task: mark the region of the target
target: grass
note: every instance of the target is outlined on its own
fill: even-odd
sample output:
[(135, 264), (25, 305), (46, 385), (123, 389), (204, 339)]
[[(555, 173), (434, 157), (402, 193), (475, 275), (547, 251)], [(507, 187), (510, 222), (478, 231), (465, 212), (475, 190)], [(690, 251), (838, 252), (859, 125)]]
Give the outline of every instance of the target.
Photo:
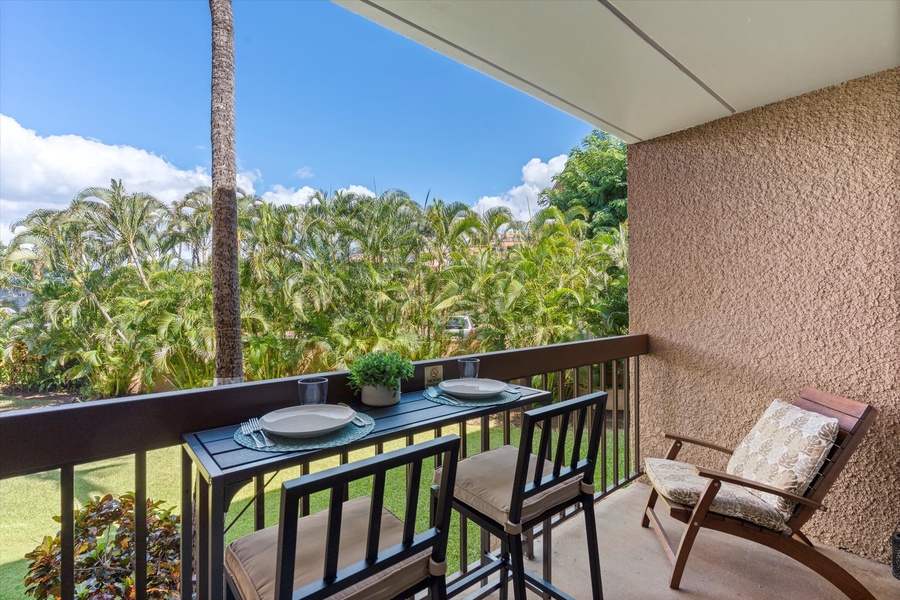
[[(27, 567), (24, 554), (35, 548), (46, 535), (56, 535), (59, 526), (50, 517), (60, 513), (59, 471), (50, 471), (0, 481), (0, 598), (15, 600), (25, 599), (23, 580)], [(75, 498), (79, 506), (93, 497), (108, 493), (119, 494), (134, 489), (133, 476), (134, 470), (132, 457), (95, 462), (75, 469)], [(151, 497), (165, 500), (169, 506), (177, 504), (180, 497), (179, 478), (171, 475), (180, 472), (180, 449), (175, 447), (148, 453), (148, 493)]]
[[(46, 535), (56, 535), (59, 526), (50, 517), (60, 513), (60, 495), (58, 470), (0, 481), (0, 598), (7, 600), (26, 600), (23, 581), (28, 566), (24, 554), (35, 548)], [(133, 459), (129, 457), (96, 462), (75, 469), (75, 498), (79, 507), (91, 498), (109, 493), (118, 494), (133, 490)], [(148, 453), (147, 468), (147, 489), (149, 498), (165, 501), (167, 506), (178, 506), (180, 497), (180, 447), (173, 447)], [(279, 512), (281, 482), (300, 476), (299, 467), (280, 471), (265, 489), (266, 525), (276, 524)], [(400, 515), (405, 502), (405, 473), (397, 469), (388, 479), (386, 489), (386, 507)], [(428, 514), (427, 491), (431, 483), (430, 469), (423, 469), (417, 530), (427, 529)], [(459, 563), (459, 520), (454, 518), (449, 540), (448, 555), (450, 571), (455, 571)], [(236, 520), (227, 535), (227, 543), (253, 530), (252, 509)], [(233, 500), (226, 523), (230, 523), (252, 496), (252, 486), (247, 485)], [(468, 427), (467, 445), (470, 455), (480, 451), (480, 431), (476, 421)], [(477, 559), (478, 529), (469, 522), (469, 563)], [(612, 483), (612, 431), (608, 428), (607, 482)], [(491, 447), (502, 445), (502, 427), (491, 427)], [(318, 470), (337, 466), (338, 458), (315, 462), (311, 469)], [(366, 482), (357, 482), (351, 489), (351, 497), (367, 494)], [(312, 499), (312, 510), (320, 510), (326, 506), (327, 499), (321, 495)], [(351, 453), (350, 460), (358, 460), (374, 453), (374, 448)], [(386, 451), (404, 446), (404, 440), (385, 445)], [(513, 427), (511, 443), (517, 446), (519, 430)], [(620, 473), (627, 472), (622, 468), (623, 440), (620, 434)], [(416, 436), (416, 442), (432, 438), (431, 434)], [(449, 427), (444, 429), (445, 434), (460, 432)]]
[(30, 408), (33, 404), (26, 399), (0, 394), (0, 411), (9, 411)]
[(60, 392), (39, 394), (10, 392), (8, 390), (6, 393), (0, 392), (0, 412), (49, 406), (54, 406), (70, 402), (76, 397), (72, 394)]

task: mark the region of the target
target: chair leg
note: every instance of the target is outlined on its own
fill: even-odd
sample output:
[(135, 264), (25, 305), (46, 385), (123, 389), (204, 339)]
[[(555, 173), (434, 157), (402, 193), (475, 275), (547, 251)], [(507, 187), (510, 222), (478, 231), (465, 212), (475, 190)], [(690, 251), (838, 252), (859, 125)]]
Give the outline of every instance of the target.
[(587, 537), (588, 553), (588, 563), (591, 573), (591, 592), (594, 600), (603, 600), (603, 582), (600, 578), (600, 553), (599, 542), (597, 538), (597, 518), (594, 514), (594, 508), (593, 497), (589, 501), (586, 497), (581, 504), (584, 515), (584, 532)]
[(653, 487), (649, 496), (647, 504), (642, 514), (642, 519), (641, 526), (646, 529), (649, 525), (650, 521), (648, 514), (648, 511), (652, 511), (655, 506), (656, 502), (658, 498), (658, 492)]
[(514, 600), (526, 600), (524, 552), (521, 534), (512, 534), (507, 536), (509, 546), (512, 575), (513, 591)]
[(429, 493), (429, 527), (435, 527), (437, 508), (437, 502), (438, 500), (434, 493)]
[(670, 589), (679, 589), (681, 580), (686, 564), (688, 557), (700, 528), (698, 523), (692, 521), (686, 528), (679, 545), (669, 584)]
[(710, 479), (696, 505), (679, 544), (674, 563), (669, 585), (670, 589), (678, 589), (692, 546), (709, 509), (715, 497), (721, 486), (721, 482), (716, 479)]
[(226, 583), (226, 600), (238, 600), (231, 586)]
[(602, 600), (603, 598), (598, 542), (596, 519), (593, 508), (594, 508), (591, 495), (587, 495), (582, 501), (583, 512), (585, 517), (585, 526), (592, 591), (592, 596), (593, 600)]
[(809, 547), (811, 548), (815, 547), (805, 534), (800, 531), (795, 531), (792, 535), (793, 538), (799, 541)]
[(793, 538), (786, 537), (779, 543), (771, 545), (771, 547), (803, 564), (827, 580), (850, 598), (854, 600), (876, 600), (874, 596), (852, 575), (839, 565), (817, 550)]
[[(542, 568), (543, 578), (548, 584), (552, 583), (552, 529), (551, 520), (549, 519), (543, 522), (542, 548), (543, 552), (542, 557)], [(547, 593), (541, 594), (542, 600), (550, 600), (551, 596)]]
[(505, 536), (502, 536), (500, 540), (500, 557), (507, 563), (500, 569), (499, 580), (500, 584), (499, 595), (499, 600), (508, 600), (509, 569), (508, 569), (510, 558), (509, 545)]
[(429, 591), (428, 598), (438, 600), (447, 600), (447, 595), (446, 576), (432, 576), (429, 586)]

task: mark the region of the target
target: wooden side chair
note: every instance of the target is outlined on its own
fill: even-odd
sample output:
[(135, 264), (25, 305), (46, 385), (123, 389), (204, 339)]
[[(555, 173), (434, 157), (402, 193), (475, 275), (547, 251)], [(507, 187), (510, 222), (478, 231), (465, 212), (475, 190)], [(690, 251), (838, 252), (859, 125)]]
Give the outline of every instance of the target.
[[(227, 546), (225, 562), (229, 598), (239, 597), (243, 600), (333, 599), (376, 600), (411, 597), (415, 592), (428, 589), (429, 598), (446, 599), (446, 550), (451, 510), (450, 497), (438, 495), (436, 518), (431, 528), (420, 534), (414, 533), (423, 460), (439, 455), (443, 465), (440, 483), (447, 490), (454, 486), (459, 448), (459, 437), (451, 435), (285, 482), (282, 487), (281, 513), (278, 525), (243, 536)], [(403, 522), (384, 507), (386, 474), (390, 469), (408, 467), (406, 505)], [(329, 509), (298, 519), (300, 498), (325, 490), (330, 490)], [(372, 477), (372, 496), (346, 500), (346, 492), (349, 482)]]
[[(505, 600), (510, 576), (516, 600), (525, 600), (526, 585), (546, 596), (568, 600), (572, 598), (549, 582), (525, 571), (522, 533), (579, 502), (583, 508), (593, 600), (602, 599), (602, 591), (597, 532), (593, 507), (594, 491), (593, 480), (597, 456), (604, 429), (606, 393), (601, 392), (524, 412), (519, 448), (504, 446), (464, 459), (459, 463), (453, 498), (453, 508), (501, 540), (500, 555), (451, 584), (452, 595), (499, 571), (499, 581), (479, 591), (479, 597), (499, 588), (501, 597)], [(537, 456), (531, 453), (539, 431)], [(587, 452), (582, 456), (582, 444), (587, 433)], [(551, 440), (554, 430), (558, 435), (555, 445)], [(442, 473), (435, 471), (435, 483)], [(551, 550), (545, 545), (545, 554)], [(441, 483), (440, 492), (446, 490)]]
[[(648, 527), (651, 522), (673, 566), (669, 587), (678, 590), (690, 551), (700, 529), (704, 527), (740, 537), (772, 548), (800, 562), (828, 580), (850, 598), (875, 600), (872, 594), (843, 568), (816, 550), (801, 529), (817, 510), (824, 510), (823, 500), (878, 413), (873, 407), (805, 386), (792, 405), (776, 399), (735, 451), (689, 437), (665, 434), (673, 443), (665, 459), (646, 458), (645, 471), (653, 486), (642, 520), (642, 527)], [(676, 461), (677, 454), (686, 442), (732, 455), (724, 473)], [(668, 505), (670, 516), (688, 524), (676, 549), (665, 533), (654, 510), (658, 498)]]

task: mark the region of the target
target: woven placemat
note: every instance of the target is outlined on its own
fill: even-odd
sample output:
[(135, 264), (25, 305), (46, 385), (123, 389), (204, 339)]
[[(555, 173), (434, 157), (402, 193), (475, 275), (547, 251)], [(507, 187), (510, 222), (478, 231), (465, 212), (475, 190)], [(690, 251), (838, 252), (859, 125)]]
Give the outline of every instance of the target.
[(522, 394), (520, 392), (507, 389), (500, 393), (490, 397), (474, 399), (465, 399), (453, 397), (440, 390), (438, 387), (433, 386), (426, 389), (423, 394), (426, 399), (439, 404), (451, 406), (470, 407), (490, 406), (499, 405), (515, 401), (521, 398)]
[(283, 452), (302, 451), (338, 447), (358, 440), (371, 433), (375, 425), (374, 419), (365, 414), (357, 413), (357, 418), (366, 423), (365, 427), (352, 422), (337, 430), (321, 436), (301, 438), (290, 438), (267, 433), (268, 437), (276, 444), (270, 447), (258, 448), (255, 441), (251, 438), (243, 434), (239, 427), (232, 438), (240, 445), (250, 449), (266, 452)]

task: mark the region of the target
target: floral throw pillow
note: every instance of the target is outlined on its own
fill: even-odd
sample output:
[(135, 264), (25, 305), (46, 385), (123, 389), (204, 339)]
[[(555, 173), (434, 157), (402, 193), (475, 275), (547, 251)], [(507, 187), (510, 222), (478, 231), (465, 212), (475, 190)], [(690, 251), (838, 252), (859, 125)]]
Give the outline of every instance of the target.
[[(735, 450), (726, 468), (727, 473), (769, 485), (799, 495), (803, 495), (823, 463), (839, 431), (837, 419), (823, 416), (775, 399), (757, 423)], [(776, 495), (754, 490), (749, 490), (763, 500), (778, 508), (786, 520), (790, 518), (796, 504)]]

